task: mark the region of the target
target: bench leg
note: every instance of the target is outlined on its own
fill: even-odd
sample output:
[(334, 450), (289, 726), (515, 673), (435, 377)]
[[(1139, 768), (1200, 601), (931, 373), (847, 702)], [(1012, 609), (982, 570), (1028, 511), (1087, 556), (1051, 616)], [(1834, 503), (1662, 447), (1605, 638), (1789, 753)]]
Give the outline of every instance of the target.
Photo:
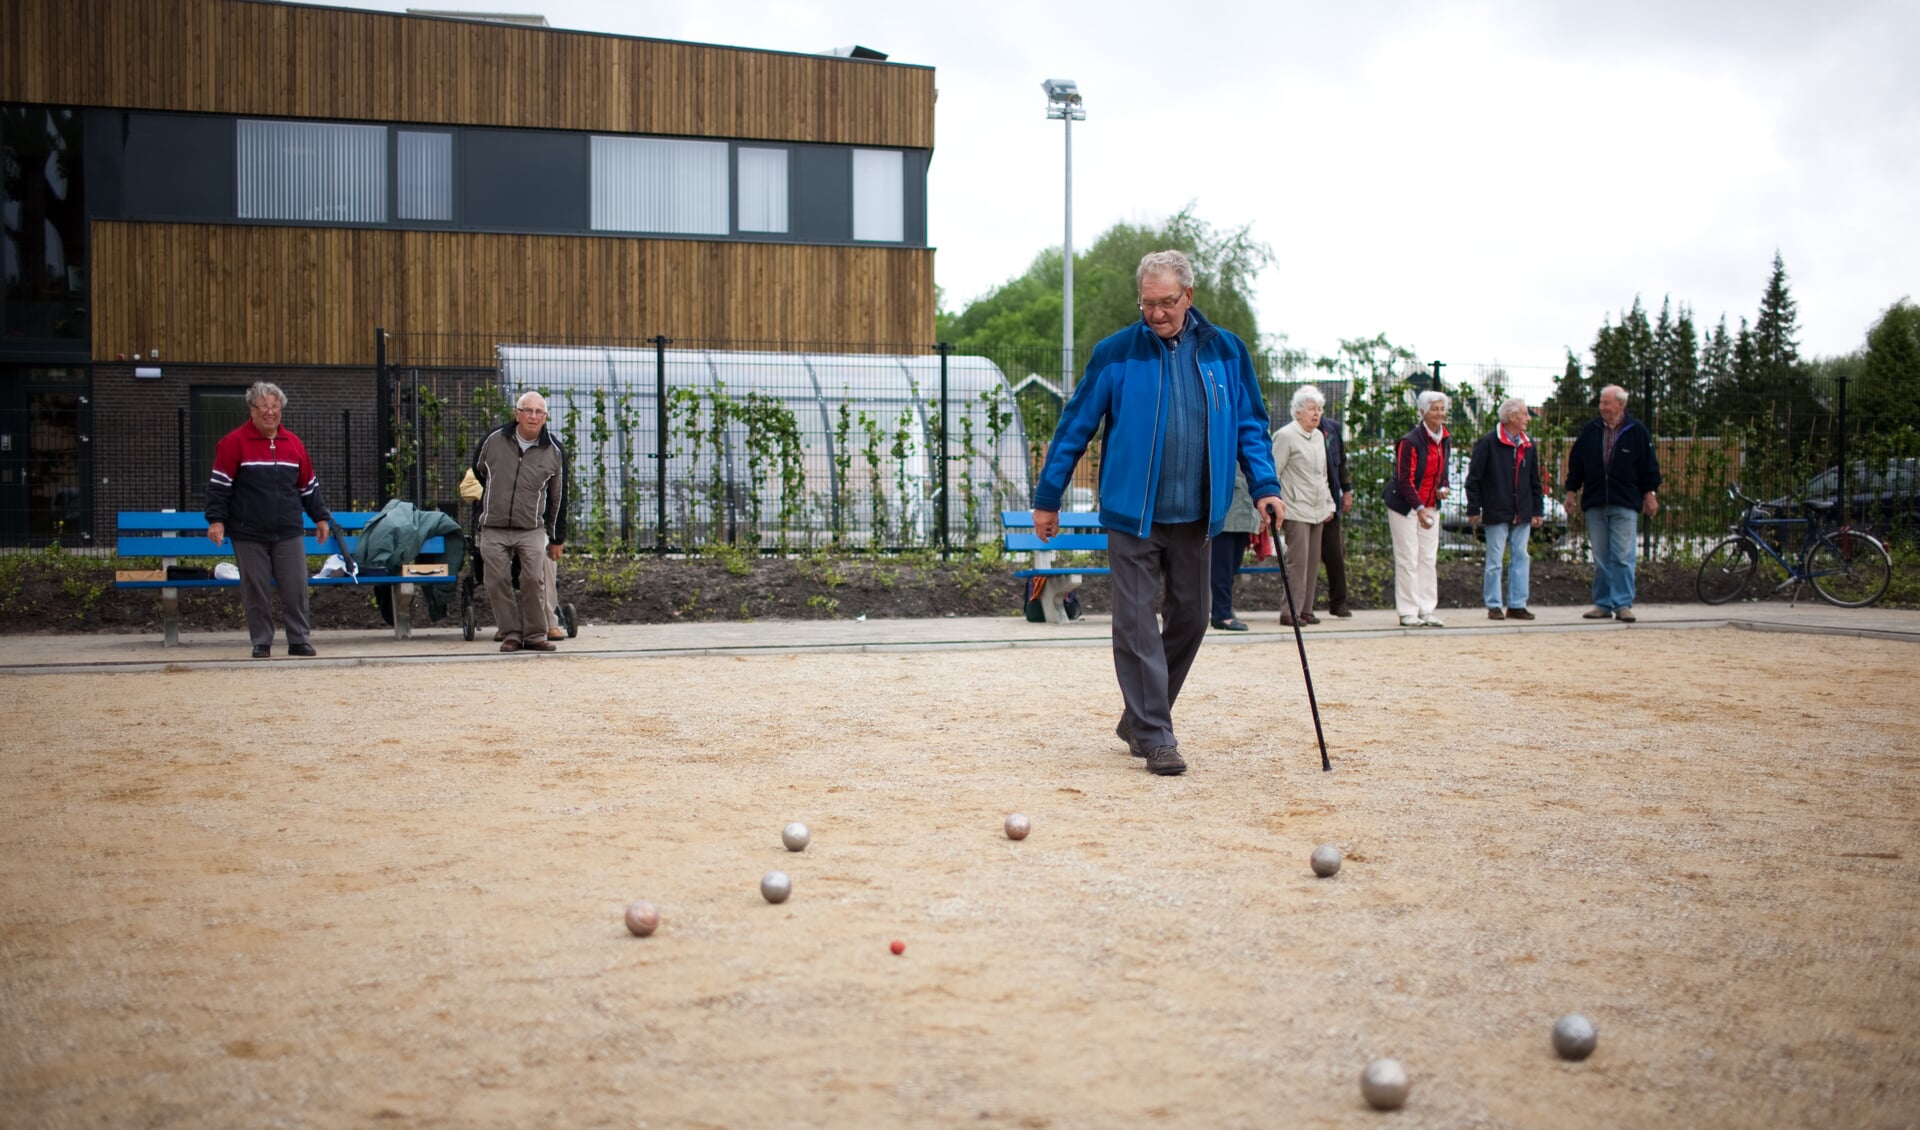
[(1083, 580), (1079, 575), (1047, 577), (1043, 586), (1040, 599), (1048, 622), (1055, 624), (1064, 624), (1069, 622), (1069, 617), (1063, 603), (1064, 598), (1080, 586)]
[(403, 640), (411, 639), (411, 612), (416, 586), (411, 583), (396, 584), (393, 604), (394, 630), (396, 639)]
[(161, 608), (163, 616), (163, 647), (174, 647), (179, 645), (179, 602), (178, 589), (164, 587), (161, 591)]

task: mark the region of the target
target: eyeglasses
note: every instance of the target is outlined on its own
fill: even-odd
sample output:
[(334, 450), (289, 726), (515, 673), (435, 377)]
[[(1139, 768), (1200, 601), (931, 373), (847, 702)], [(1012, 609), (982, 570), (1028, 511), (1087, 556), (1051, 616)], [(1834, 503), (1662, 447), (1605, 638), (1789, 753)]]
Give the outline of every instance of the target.
[(516, 408), (517, 412), (538, 416), (544, 416), (548, 414), (545, 409), (523, 408)]
[(1188, 300), (1188, 296), (1184, 292), (1171, 298), (1150, 301), (1143, 299), (1137, 300), (1137, 305), (1143, 312), (1148, 311), (1172, 312), (1177, 310)]

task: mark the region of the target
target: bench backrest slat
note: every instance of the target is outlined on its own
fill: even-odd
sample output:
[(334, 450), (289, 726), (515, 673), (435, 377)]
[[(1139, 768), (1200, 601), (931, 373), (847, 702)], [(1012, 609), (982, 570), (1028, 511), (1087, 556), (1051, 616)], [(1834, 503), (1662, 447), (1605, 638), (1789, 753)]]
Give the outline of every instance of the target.
[[(137, 531), (195, 533), (204, 532), (208, 525), (203, 513), (186, 511), (178, 512), (123, 511), (116, 514), (118, 531)], [(336, 512), (332, 515), (334, 526), (349, 531), (360, 530), (381, 512)], [(307, 530), (315, 529), (315, 524), (310, 517), (303, 515), (303, 524)]]
[[(205, 536), (162, 537), (158, 536), (122, 536), (117, 539), (116, 553), (123, 558), (159, 557), (163, 558), (214, 557), (233, 557), (232, 542), (230, 538), (217, 547)], [(324, 556), (337, 552), (338, 546), (333, 537), (323, 544), (310, 536), (305, 539), (305, 552), (311, 556)], [(421, 553), (444, 553), (444, 538), (434, 537), (424, 540)], [(360, 538), (349, 536), (347, 540), (349, 547), (357, 552)]]
[[(1099, 514), (1094, 512), (1061, 511), (1059, 515), (1060, 526), (1064, 530), (1103, 529)], [(1032, 512), (1028, 510), (1006, 510), (1001, 512), (1001, 519), (1003, 527), (1010, 530), (1019, 529), (1032, 530)]]

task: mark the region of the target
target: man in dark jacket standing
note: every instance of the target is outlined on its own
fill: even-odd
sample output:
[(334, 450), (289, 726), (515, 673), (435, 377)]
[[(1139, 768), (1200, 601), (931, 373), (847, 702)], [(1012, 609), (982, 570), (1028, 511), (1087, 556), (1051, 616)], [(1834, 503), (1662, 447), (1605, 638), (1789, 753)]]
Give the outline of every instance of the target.
[(1584, 614), (1584, 618), (1634, 621), (1635, 541), (1639, 514), (1652, 518), (1658, 511), (1657, 489), (1661, 476), (1651, 434), (1642, 423), (1627, 413), (1628, 392), (1617, 384), (1603, 387), (1599, 397), (1599, 417), (1581, 430), (1569, 455), (1566, 504), (1570, 515), (1577, 509), (1584, 510), (1595, 570), (1593, 586), (1594, 606)]
[(1343, 427), (1337, 419), (1324, 414), (1318, 428), (1325, 434), (1329, 486), (1336, 503), (1335, 513), (1323, 526), (1321, 559), (1327, 575), (1329, 614), (1339, 618), (1350, 618), (1352, 614), (1348, 604), (1348, 592), (1344, 561), (1344, 540), (1342, 517), (1350, 511), (1354, 500), (1351, 474), (1344, 451)]
[[(471, 468), (482, 489), (477, 545), (484, 565), (488, 601), (502, 634), (501, 652), (557, 650), (547, 636), (543, 574), (546, 560), (558, 561), (565, 538), (564, 458), (546, 429), (546, 403), (540, 393), (529, 391), (517, 398), (514, 422), (491, 431), (478, 445)], [(521, 579), (517, 596), (513, 590), (512, 564), (517, 557)]]
[(331, 515), (320, 492), (317, 476), (302, 441), (280, 425), (287, 397), (276, 384), (256, 381), (244, 395), (250, 419), (222, 438), (216, 445), (205, 510), (209, 539), (218, 547), (231, 535), (253, 659), (269, 658), (274, 634), (273, 595), (277, 587), (290, 656), (313, 657), (316, 653), (310, 642), (309, 591), (303, 515), (313, 518), (319, 542), (328, 540)]
[[(1539, 470), (1537, 449), (1526, 433), (1531, 414), (1524, 400), (1512, 397), (1500, 404), (1496, 430), (1476, 442), (1472, 451), (1465, 483), (1468, 521), (1484, 528), (1486, 554), (1483, 581), (1483, 598), (1490, 619), (1534, 620), (1527, 606), (1530, 578), (1529, 538), (1531, 530), (1543, 524), (1544, 490)], [(1507, 582), (1504, 605), (1501, 590), (1503, 564)]]
[(1098, 342), (1052, 438), (1033, 496), (1035, 534), (1045, 541), (1058, 533), (1060, 500), (1094, 435), (1105, 428), (1100, 471), (1100, 519), (1108, 534), (1113, 600), (1112, 636), (1116, 673), (1125, 705), (1116, 731), (1153, 774), (1174, 775), (1187, 769), (1173, 731), (1171, 710), (1208, 628), (1210, 539), (1221, 532), (1234, 489), (1236, 464), (1246, 476), (1256, 509), (1277, 530), (1285, 512), (1269, 449), (1268, 418), (1248, 349), (1236, 336), (1209, 323), (1192, 304), (1194, 273), (1189, 259), (1177, 250), (1146, 254), (1135, 273), (1141, 321)]

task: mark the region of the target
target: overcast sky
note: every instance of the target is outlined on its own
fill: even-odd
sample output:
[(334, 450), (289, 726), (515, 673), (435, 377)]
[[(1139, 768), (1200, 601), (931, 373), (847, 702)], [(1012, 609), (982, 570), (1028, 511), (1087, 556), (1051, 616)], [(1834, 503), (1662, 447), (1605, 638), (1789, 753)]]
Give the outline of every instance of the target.
[(444, 4), (355, 0), (369, 8), (443, 7), (541, 13), (556, 27), (803, 52), (859, 43), (935, 70), (939, 96), (929, 190), (929, 235), (950, 310), (1024, 271), (1036, 252), (1063, 238), (1063, 124), (1045, 119), (1042, 78), (1076, 79), (1089, 116), (1074, 126), (1074, 242), (1081, 250), (1114, 221), (1157, 222), (1189, 202), (1217, 228), (1247, 224), (1278, 256), (1258, 282), (1260, 328), (1316, 353), (1376, 332), (1456, 367), (1502, 362), (1531, 396), (1637, 294), (1656, 313), (1664, 295), (1691, 304), (1700, 327), (1754, 312), (1778, 248), (1799, 307), (1802, 355), (1850, 352), (1885, 306), (1920, 292), (1920, 85), (1910, 69), (1920, 23), (1917, 0), (1752, 0), (1744, 5), (1678, 0), (1302, 3), (1169, 2), (904, 4), (894, 0), (745, 0), (700, 4), (651, 0), (468, 0)]

